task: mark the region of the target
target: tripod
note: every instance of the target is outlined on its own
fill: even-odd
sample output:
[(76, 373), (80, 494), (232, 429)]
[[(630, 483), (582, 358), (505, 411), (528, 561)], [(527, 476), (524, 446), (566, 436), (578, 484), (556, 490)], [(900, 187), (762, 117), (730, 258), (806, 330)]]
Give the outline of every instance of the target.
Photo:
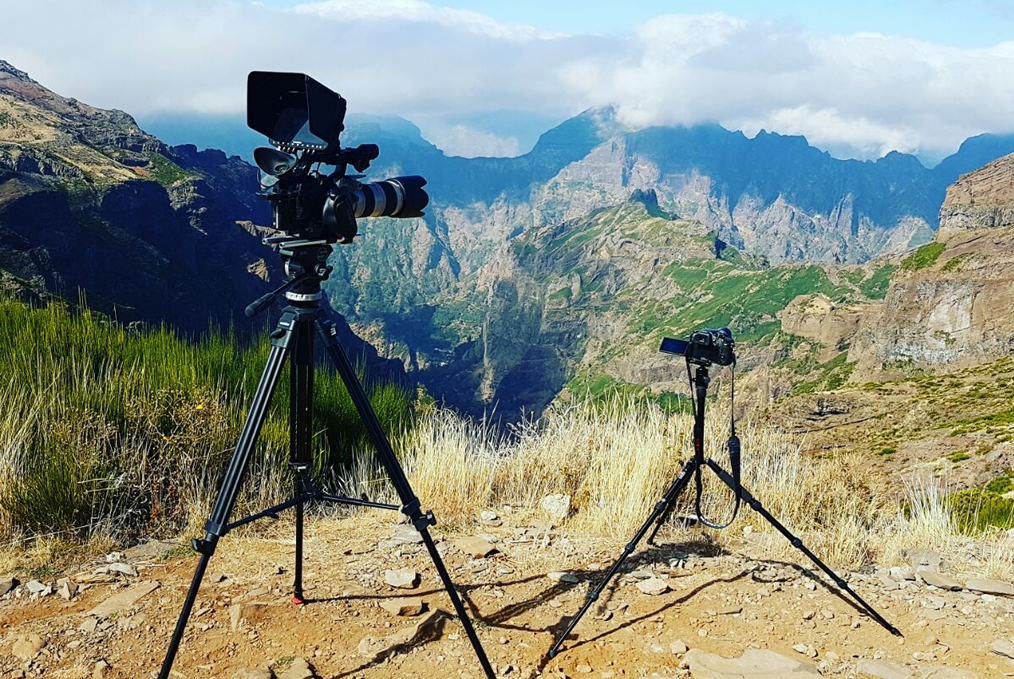
[(736, 495), (736, 509), (741, 499), (757, 512), (836, 583), (840, 589), (846, 592), (881, 625), (894, 635), (901, 636), (901, 632), (892, 625), (850, 587), (848, 583), (825, 564), (782, 524), (753, 496), (741, 485), (739, 479), (738, 438), (734, 448), (730, 439), (730, 456), (734, 473), (729, 473), (711, 459), (704, 456), (705, 401), (709, 384), (708, 365), (698, 363), (691, 383), (695, 395), (693, 437), (694, 456), (685, 464), (674, 482), (655, 505), (651, 514), (623, 549), (620, 556), (607, 572), (604, 578), (587, 594), (584, 604), (557, 639), (547, 654), (549, 658), (556, 657), (567, 637), (601, 594), (642, 539), (655, 524), (648, 541), (651, 545), (660, 528), (666, 523), (679, 497), (689, 483), (692, 474), (696, 481), (696, 504), (697, 518), (702, 524), (716, 528), (724, 528), (703, 518), (701, 510), (702, 470), (709, 467)]
[[(295, 508), (295, 569), (292, 601), (297, 604), (305, 603), (302, 583), (304, 505), (313, 502), (326, 502), (402, 511), (419, 533), (487, 678), (496, 679), (493, 670), (428, 529), (437, 522), (431, 512), (424, 512), (393, 452), (391, 445), (345, 352), (337, 341), (335, 326), (322, 318), (319, 302), (322, 296), (320, 284), (332, 270), (324, 265), (332, 248), (322, 241), (295, 240), (287, 236), (275, 236), (264, 240), (281, 244), (281, 253), (292, 278), (281, 287), (259, 299), (247, 308), (247, 314), (252, 315), (266, 308), (283, 292), (289, 302), (271, 336), (271, 349), (232, 458), (224, 477), (204, 537), (193, 541), (193, 549), (201, 555), (158, 678), (168, 679), (206, 570), (221, 537), (238, 527), (265, 517), (277, 518), (278, 512), (291, 507)], [(381, 463), (401, 501), (401, 506), (329, 494), (317, 489), (310, 478), (311, 444), (313, 429), (313, 391), (315, 334), (320, 341), (348, 391)], [(230, 517), (274, 391), (286, 360), (290, 362), (290, 465), (295, 477), (294, 498), (245, 518), (230, 522)]]

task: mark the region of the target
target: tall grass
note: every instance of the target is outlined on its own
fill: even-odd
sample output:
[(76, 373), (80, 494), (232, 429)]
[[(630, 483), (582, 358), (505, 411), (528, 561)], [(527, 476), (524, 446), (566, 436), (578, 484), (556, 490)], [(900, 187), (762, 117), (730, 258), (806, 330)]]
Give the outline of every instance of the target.
[[(73, 312), (58, 303), (39, 310), (12, 300), (0, 299), (0, 536), (15, 537), (24, 534), (71, 533), (80, 534), (174, 531), (205, 514), (245, 415), (247, 397), (254, 391), (270, 345), (264, 340), (245, 346), (228, 334), (212, 331), (197, 340), (186, 340), (165, 327), (133, 331), (88, 311)], [(321, 471), (350, 460), (365, 436), (347, 392), (337, 378), (320, 369), (317, 376), (315, 465)], [(287, 374), (283, 376), (250, 467), (247, 500), (272, 501), (289, 491)], [(371, 399), (385, 425), (397, 428), (410, 407), (409, 397), (399, 388), (388, 385), (371, 389)]]
[[(633, 534), (674, 479), (690, 454), (691, 417), (642, 400), (618, 398), (604, 404), (591, 402), (553, 408), (540, 420), (521, 424), (510, 438), (490, 428), (441, 410), (418, 422), (402, 442), (404, 462), (413, 486), (427, 507), (432, 507), (444, 523), (457, 524), (461, 530), (477, 528), (479, 512), (508, 505), (525, 520), (542, 520), (540, 502), (547, 494), (571, 495), (573, 513), (562, 525), (569, 532), (624, 540)], [(999, 530), (969, 533), (952, 514), (942, 489), (933, 481), (911, 481), (903, 490), (873, 471), (868, 461), (855, 454), (816, 459), (804, 453), (799, 439), (753, 423), (742, 428), (744, 485), (784, 524), (800, 536), (810, 548), (837, 567), (855, 569), (903, 562), (906, 549), (938, 548), (958, 572), (1010, 575), (1014, 561), (1014, 539)], [(718, 542), (745, 540), (772, 557), (799, 560), (801, 554), (746, 505), (732, 529), (714, 534)], [(714, 520), (725, 520), (732, 503), (727, 489), (712, 478), (705, 486), (704, 511)], [(728, 415), (719, 410), (707, 421), (707, 454), (722, 462)], [(677, 512), (691, 513), (689, 490)], [(674, 524), (675, 539), (690, 536)], [(358, 478), (370, 477), (361, 464)]]

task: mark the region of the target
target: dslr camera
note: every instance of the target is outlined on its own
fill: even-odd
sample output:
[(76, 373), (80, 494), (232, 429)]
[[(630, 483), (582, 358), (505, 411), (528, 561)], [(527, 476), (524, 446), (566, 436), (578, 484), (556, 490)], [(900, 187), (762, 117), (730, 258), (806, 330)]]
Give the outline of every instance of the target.
[(663, 338), (659, 351), (667, 353), (684, 356), (689, 363), (705, 366), (715, 365), (724, 366), (734, 365), (736, 359), (734, 351), (735, 343), (730, 328), (725, 327), (717, 329), (703, 329), (693, 332), (687, 341), (671, 338)]

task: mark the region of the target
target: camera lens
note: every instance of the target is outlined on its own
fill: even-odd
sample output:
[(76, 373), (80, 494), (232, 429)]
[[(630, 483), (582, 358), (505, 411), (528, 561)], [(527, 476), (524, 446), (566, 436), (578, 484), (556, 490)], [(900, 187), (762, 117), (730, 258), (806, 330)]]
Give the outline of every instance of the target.
[(363, 184), (353, 195), (353, 211), (356, 218), (385, 216), (401, 218), (417, 217), (423, 214), (423, 210), (428, 203), (429, 197), (423, 188), (427, 181), (423, 177), (412, 175)]

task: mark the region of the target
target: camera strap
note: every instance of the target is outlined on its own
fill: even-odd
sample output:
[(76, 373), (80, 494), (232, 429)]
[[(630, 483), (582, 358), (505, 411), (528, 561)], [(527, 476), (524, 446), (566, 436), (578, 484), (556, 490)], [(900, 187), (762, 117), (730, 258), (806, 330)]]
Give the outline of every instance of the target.
[[(742, 498), (741, 485), (741, 442), (736, 432), (735, 417), (735, 359), (731, 365), (730, 428), (730, 435), (726, 444), (733, 480), (734, 506), (732, 514), (727, 522), (720, 524), (709, 520), (704, 514), (701, 506), (703, 489), (702, 464), (698, 464), (695, 471), (695, 484), (696, 488), (695, 511), (697, 520), (703, 525), (713, 529), (724, 529), (733, 523), (738, 514)], [(695, 406), (693, 411), (698, 413), (692, 388), (691, 393), (692, 402)], [(687, 361), (688, 375), (690, 374), (690, 365)]]

